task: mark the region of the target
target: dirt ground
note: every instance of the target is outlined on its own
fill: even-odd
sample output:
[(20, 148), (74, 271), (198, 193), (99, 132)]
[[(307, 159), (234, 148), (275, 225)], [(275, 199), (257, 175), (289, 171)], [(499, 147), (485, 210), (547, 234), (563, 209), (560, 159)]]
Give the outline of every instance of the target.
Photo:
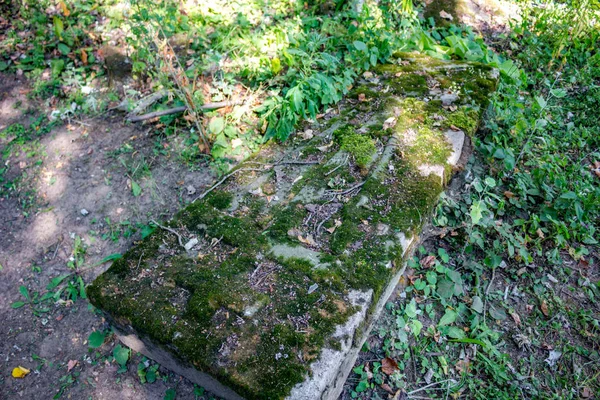
[[(163, 399), (167, 388), (176, 388), (177, 398), (194, 398), (192, 383), (163, 371), (155, 384), (141, 384), (137, 374), (138, 356), (131, 357), (127, 373), (117, 373), (118, 364), (109, 362), (115, 339), (106, 342), (97, 352), (88, 349), (87, 338), (92, 331), (103, 328), (103, 318), (89, 306), (86, 300), (53, 305), (47, 313), (36, 316), (28, 305), (18, 309), (11, 308), (12, 303), (23, 299), (19, 292), (20, 285), (27, 287), (30, 293), (44, 292), (51, 278), (70, 272), (67, 264), (73, 253), (74, 238), (80, 236), (86, 245), (85, 266), (92, 266), (110, 254), (122, 253), (140, 238), (140, 232), (130, 233), (137, 223), (147, 224), (150, 219), (164, 220), (170, 218), (184, 203), (193, 199), (188, 193), (189, 185), (199, 191), (214, 180), (208, 165), (197, 165), (191, 168), (170, 151), (178, 145), (178, 138), (157, 139), (150, 128), (138, 125), (124, 125), (122, 114), (110, 113), (89, 120), (60, 124), (44, 135), (30, 152), (13, 153), (1, 162), (7, 169), (2, 186), (16, 179), (20, 184), (13, 190), (0, 192), (0, 345), (0, 399), (51, 399), (64, 388), (61, 398), (86, 399)], [(34, 120), (37, 106), (27, 99), (28, 85), (24, 80), (16, 80), (13, 76), (1, 75), (0, 80), (0, 131), (17, 122), (27, 126)], [(135, 168), (141, 164), (148, 170), (138, 181), (143, 191), (138, 197), (133, 196), (127, 169), (120, 163), (119, 158)], [(83, 272), (84, 282), (89, 283), (110, 264), (106, 263)], [(17, 365), (31, 369), (31, 373), (23, 379), (14, 379), (10, 373)], [(24, 199), (32, 199), (35, 205), (26, 211), (22, 207)], [(4, 152), (11, 139), (0, 140), (0, 152)], [(77, 361), (77, 365), (68, 372), (68, 362)], [(165, 151), (157, 152), (155, 146), (159, 146)], [(119, 149), (128, 151), (117, 156)]]

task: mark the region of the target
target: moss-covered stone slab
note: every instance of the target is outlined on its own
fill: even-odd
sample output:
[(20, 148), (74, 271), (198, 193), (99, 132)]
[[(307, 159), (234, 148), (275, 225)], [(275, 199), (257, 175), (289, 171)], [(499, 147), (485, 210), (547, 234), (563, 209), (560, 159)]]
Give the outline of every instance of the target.
[(405, 260), (450, 176), (460, 164), (463, 144), (476, 130), (488, 96), (496, 84), (496, 71), (483, 65), (440, 61), (414, 54), (399, 54), (393, 63), (366, 73), (335, 114), (331, 113), (283, 146), (271, 144), (243, 164), (224, 182), (186, 208), (129, 251), (88, 287), (89, 298), (121, 330), (123, 342), (227, 398), (266, 399), (336, 399), (372, 324), (403, 273)]

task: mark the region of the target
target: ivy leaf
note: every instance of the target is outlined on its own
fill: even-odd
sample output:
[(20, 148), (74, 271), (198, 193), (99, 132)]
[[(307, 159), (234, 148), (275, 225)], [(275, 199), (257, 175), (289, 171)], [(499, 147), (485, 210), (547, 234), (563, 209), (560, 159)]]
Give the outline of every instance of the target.
[(368, 384), (367, 380), (363, 380), (361, 381), (360, 381), (355, 390), (356, 392), (360, 393), (366, 391), (368, 388)]
[(445, 326), (454, 323), (457, 317), (457, 313), (455, 311), (448, 309), (439, 321), (438, 326)]

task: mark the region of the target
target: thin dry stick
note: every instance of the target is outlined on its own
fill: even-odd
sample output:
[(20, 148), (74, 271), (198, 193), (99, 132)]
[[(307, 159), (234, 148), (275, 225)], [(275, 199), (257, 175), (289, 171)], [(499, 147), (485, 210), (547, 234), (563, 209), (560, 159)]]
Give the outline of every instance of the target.
[(166, 226), (160, 224), (154, 220), (150, 220), (150, 222), (154, 224), (160, 228), (176, 235), (178, 239), (178, 242), (180, 246), (185, 248), (185, 246), (183, 243), (182, 236), (178, 232), (173, 229)]
[(440, 381), (438, 382), (434, 382), (425, 386), (407, 393), (409, 396), (415, 393), (425, 390), (430, 387), (437, 385), (439, 385), (443, 383), (451, 381), (451, 379), (447, 379), (447, 380)]
[(492, 276), (488, 285), (485, 292), (484, 309), (484, 316), (483, 314), (484, 320), (484, 326), (486, 322), (487, 300), (489, 292), (495, 277), (495, 272), (496, 268), (493, 268), (492, 271)]
[[(156, 111), (139, 116), (130, 117), (125, 120), (128, 122), (138, 122), (162, 116), (167, 115), (183, 112), (190, 108), (187, 106), (182, 106), (169, 109)], [(231, 101), (227, 101), (211, 103), (208, 103), (198, 107), (197, 109), (202, 111), (206, 111), (242, 104), (242, 100), (235, 100)]]
[(227, 180), (230, 177), (239, 172), (246, 171), (265, 171), (271, 168), (271, 167), (267, 168), (243, 168), (235, 170), (225, 176), (219, 181), (212, 186), (206, 191), (201, 194), (192, 201), (193, 202), (203, 199), (205, 197), (217, 187)]
[(328, 193), (332, 194), (337, 195), (342, 195), (347, 194), (353, 191), (362, 187), (366, 182), (364, 181), (353, 186), (348, 189), (341, 191), (331, 191)]

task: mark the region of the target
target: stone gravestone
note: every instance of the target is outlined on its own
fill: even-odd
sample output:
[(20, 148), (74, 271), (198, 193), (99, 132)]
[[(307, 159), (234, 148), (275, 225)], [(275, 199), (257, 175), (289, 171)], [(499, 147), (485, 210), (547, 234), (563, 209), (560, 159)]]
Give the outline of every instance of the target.
[(226, 399), (336, 399), (374, 322), (405, 269), (405, 262), (447, 181), (460, 165), (464, 146), (476, 130), (489, 93), (495, 89), (497, 72), (481, 64), (446, 62), (411, 53), (396, 55), (394, 62), (364, 74), (336, 114), (330, 113), (283, 145), (270, 144), (206, 192), (118, 260), (88, 287), (89, 300), (104, 312), (120, 333), (120, 339), (127, 345)]

